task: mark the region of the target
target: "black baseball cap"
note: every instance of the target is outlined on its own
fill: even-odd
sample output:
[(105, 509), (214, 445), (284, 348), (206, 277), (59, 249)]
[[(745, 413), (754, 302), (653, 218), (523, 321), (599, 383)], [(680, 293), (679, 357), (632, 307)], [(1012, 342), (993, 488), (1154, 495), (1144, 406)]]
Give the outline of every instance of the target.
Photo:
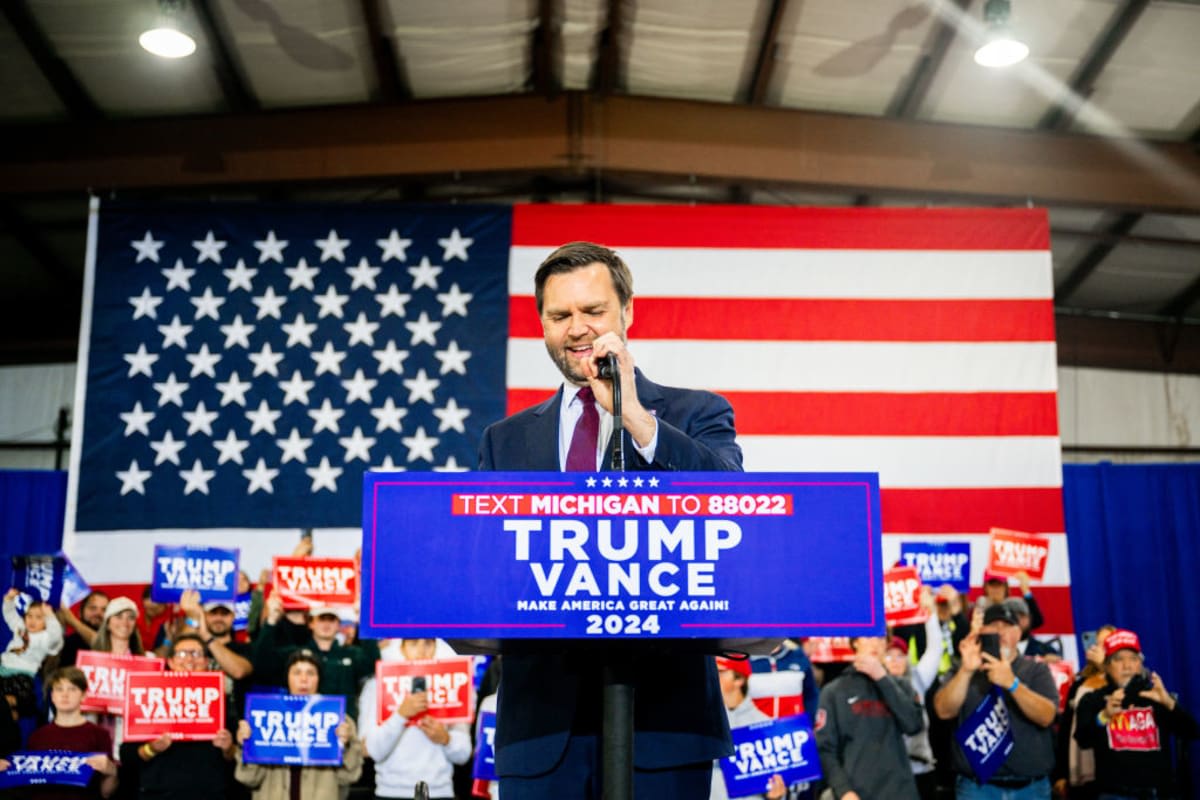
[(986, 625), (998, 621), (1007, 623), (1014, 626), (1018, 626), (1019, 622), (1015, 611), (1006, 603), (991, 604), (984, 612), (983, 623)]

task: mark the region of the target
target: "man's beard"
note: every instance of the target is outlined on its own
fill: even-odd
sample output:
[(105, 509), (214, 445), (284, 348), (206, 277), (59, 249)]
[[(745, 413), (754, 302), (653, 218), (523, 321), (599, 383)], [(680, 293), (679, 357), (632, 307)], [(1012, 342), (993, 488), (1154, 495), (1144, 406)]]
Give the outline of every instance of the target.
[[(556, 350), (550, 343), (546, 342), (546, 349), (551, 359), (558, 368), (568, 382), (582, 386), (587, 385), (588, 381), (587, 377), (578, 369), (580, 361), (571, 357), (567, 351), (569, 347), (587, 343), (582, 341), (576, 341), (564, 345)], [(624, 315), (622, 312), (620, 320), (621, 328), (616, 332), (623, 343), (627, 343), (625, 332), (626, 328)]]

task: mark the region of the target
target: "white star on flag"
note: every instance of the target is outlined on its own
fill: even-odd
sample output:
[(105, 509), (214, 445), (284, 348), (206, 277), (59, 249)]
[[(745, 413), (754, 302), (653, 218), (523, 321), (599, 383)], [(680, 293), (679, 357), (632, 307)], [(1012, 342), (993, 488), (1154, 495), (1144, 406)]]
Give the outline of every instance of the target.
[(215, 321), (219, 321), (219, 307), (225, 302), (224, 298), (214, 296), (211, 287), (206, 287), (202, 296), (189, 298), (191, 303), (196, 307), (195, 316), (196, 321), (205, 317), (210, 317)]
[(380, 318), (393, 314), (398, 317), (403, 318), (406, 314), (405, 305), (412, 298), (409, 294), (400, 293), (396, 284), (391, 284), (387, 292), (383, 294), (376, 294), (375, 298), (380, 305)]
[(286, 439), (277, 439), (276, 443), (282, 451), (281, 463), (286, 463), (292, 459), (304, 464), (307, 458), (307, 449), (312, 445), (312, 439), (302, 438), (297, 428), (293, 428)]
[(470, 471), (468, 467), (459, 465), (455, 457), (452, 454), (443, 465), (434, 467), (432, 471), (439, 472), (449, 473), (460, 472), (465, 472)]
[(399, 466), (395, 464), (390, 454), (388, 454), (380, 465), (370, 468), (374, 471), (379, 472), (406, 472), (407, 468), (403, 466)]
[(346, 247), (350, 244), (350, 240), (338, 238), (337, 231), (331, 229), (325, 239), (319, 239), (314, 242), (321, 250), (321, 262), (332, 259), (337, 261), (344, 262), (345, 258), (344, 252)]
[(180, 470), (180, 476), (184, 479), (186, 483), (184, 490), (185, 495), (190, 494), (194, 491), (198, 491), (205, 495), (209, 495), (208, 484), (215, 475), (215, 471), (211, 470), (205, 470), (202, 465), (200, 460), (196, 459), (191, 470)]
[(287, 346), (291, 347), (301, 344), (308, 349), (312, 347), (311, 335), (319, 326), (315, 323), (308, 323), (302, 313), (298, 313), (293, 323), (285, 323), (280, 326), (283, 331), (288, 334)]
[(439, 238), (438, 243), (444, 250), (442, 261), (447, 262), (455, 258), (459, 258), (464, 262), (468, 260), (467, 248), (473, 244), (474, 239), (462, 237), (457, 227), (452, 230), (450, 237), (446, 238)]
[[(142, 240), (134, 240), (129, 243), (137, 252), (137, 256), (135, 260), (135, 264), (145, 260), (150, 260), (154, 262), (159, 262), (159, 251), (164, 245), (164, 241), (154, 239), (150, 231), (147, 230)], [(132, 466), (136, 467), (136, 463)]]
[(306, 468), (305, 471), (312, 480), (311, 492), (315, 493), (320, 490), (325, 489), (336, 493), (337, 489), (336, 479), (344, 472), (343, 468), (331, 466), (328, 457), (322, 456), (320, 463), (316, 468)]
[(186, 350), (187, 346), (186, 338), (194, 328), (190, 325), (185, 325), (181, 323), (180, 317), (176, 314), (173, 318), (170, 324), (157, 326), (158, 330), (163, 336), (163, 349), (165, 350), (174, 345)]
[(234, 431), (230, 429), (224, 439), (214, 440), (212, 444), (219, 454), (218, 466), (232, 460), (239, 465), (243, 464), (243, 453), (250, 445), (250, 441), (238, 439)]
[(182, 396), (190, 384), (178, 382), (174, 372), (170, 372), (166, 381), (153, 384), (153, 388), (159, 393), (159, 398), (158, 405), (161, 406), (171, 403), (182, 407)]
[(435, 348), (437, 344), (435, 334), (442, 326), (441, 322), (432, 321), (426, 312), (422, 311), (418, 319), (414, 322), (405, 322), (405, 326), (411, 333), (410, 346), (414, 346), (424, 341)]
[(337, 440), (345, 451), (344, 462), (348, 463), (356, 459), (370, 463), (370, 449), (376, 442), (375, 438), (364, 436), (360, 427), (355, 427), (350, 437), (342, 437)]
[(132, 297), (128, 298), (129, 302), (133, 305), (134, 309), (133, 319), (136, 320), (144, 316), (154, 319), (157, 317), (157, 307), (163, 302), (163, 298), (152, 295), (148, 286), (140, 296)]
[(341, 375), (341, 363), (346, 357), (346, 352), (334, 350), (332, 341), (327, 341), (324, 348), (320, 351), (314, 351), (309, 354), (316, 363), (315, 375), (319, 376), (326, 372), (337, 375)]
[(377, 419), (376, 433), (386, 430), (402, 431), (402, 419), (408, 412), (406, 407), (397, 407), (389, 395), (381, 408), (373, 409), (369, 412)]
[(228, 280), (228, 285), (227, 292), (231, 293), (237, 289), (243, 289), (248, 292), (253, 292), (251, 281), (258, 273), (257, 269), (248, 268), (243, 259), (238, 259), (233, 269), (227, 269), (222, 271)]
[(464, 419), (471, 414), (470, 409), (459, 408), (456, 399), (452, 396), (443, 408), (433, 410), (433, 414), (440, 420), (438, 432), (442, 433), (452, 429), (460, 433), (465, 433)]
[(273, 260), (279, 263), (283, 263), (283, 249), (288, 246), (288, 241), (284, 240), (278, 240), (274, 230), (269, 230), (266, 240), (257, 240), (253, 242), (253, 246), (259, 251), (259, 264), (263, 263), (269, 260)]
[(384, 349), (372, 351), (373, 356), (379, 363), (378, 374), (382, 375), (391, 370), (397, 374), (403, 374), (403, 362), (409, 355), (409, 351), (397, 349), (394, 342), (390, 339)]
[(183, 418), (189, 423), (187, 431), (188, 437), (202, 431), (206, 436), (212, 436), (212, 422), (216, 420), (219, 415), (218, 411), (208, 411), (203, 401), (199, 401), (192, 412), (182, 411)]
[(196, 270), (185, 267), (181, 259), (176, 259), (173, 268), (161, 270), (161, 274), (168, 279), (166, 291), (170, 291), (179, 288), (187, 292), (191, 291), (190, 279), (195, 275)]
[(269, 316), (277, 319), (281, 319), (281, 308), (287, 300), (287, 295), (279, 296), (275, 294), (273, 287), (268, 286), (263, 295), (251, 298), (251, 301), (258, 309), (256, 318), (260, 320)]
[(366, 378), (364, 371), (360, 368), (356, 370), (352, 379), (340, 381), (347, 393), (346, 401), (347, 405), (356, 401), (360, 401), (370, 405), (372, 401), (371, 393), (377, 384), (377, 380)]
[(442, 267), (432, 265), (427, 257), (423, 257), (417, 267), (411, 267), (407, 270), (413, 277), (413, 291), (419, 289), (423, 286), (427, 286), (436, 291), (438, 287), (437, 284), (437, 277), (442, 271)]
[(299, 370), (294, 370), (292, 377), (286, 381), (281, 381), (279, 385), (285, 392), (283, 402), (284, 406), (296, 401), (306, 406), (309, 402), (309, 394), (316, 382), (305, 380)]
[(327, 316), (335, 316), (339, 319), (343, 317), (343, 307), (349, 299), (349, 295), (339, 294), (331, 283), (324, 294), (319, 294), (313, 295), (313, 301), (317, 303), (321, 308), (317, 318), (323, 318)]
[(317, 267), (308, 265), (305, 259), (301, 258), (295, 267), (289, 268), (285, 268), (284, 272), (291, 280), (289, 287), (289, 291), (294, 291), (300, 288), (304, 288), (310, 291), (315, 291), (313, 280), (321, 270)]
[(410, 391), (407, 404), (411, 406), (418, 400), (422, 400), (432, 405), (435, 401), (434, 392), (440, 384), (439, 380), (428, 377), (426, 371), (422, 368), (418, 372), (415, 378), (402, 380), (403, 385)]
[(385, 262), (392, 258), (402, 261), (406, 261), (406, 248), (412, 244), (412, 240), (400, 237), (398, 231), (393, 228), (390, 233), (387, 239), (382, 239), (376, 240), (376, 243), (382, 251), (380, 261)]
[(242, 382), (236, 370), (232, 372), (228, 381), (215, 383), (222, 396), (220, 403), (221, 407), (234, 403), (246, 407), (245, 393), (252, 388), (252, 383), (248, 381)]
[(248, 353), (247, 358), (256, 365), (252, 377), (262, 374), (268, 374), (278, 378), (278, 365), (285, 357), (285, 353), (277, 353), (272, 350), (269, 342), (265, 342), (257, 353)]
[(242, 474), (249, 480), (247, 491), (248, 495), (260, 490), (268, 493), (273, 493), (273, 480), (279, 475), (279, 470), (266, 467), (265, 460), (260, 457), (254, 469), (243, 470)]
[(346, 414), (344, 410), (333, 408), (329, 399), (325, 398), (318, 409), (310, 409), (306, 412), (314, 421), (313, 434), (326, 430), (335, 433), (339, 433), (339, 419)]
[(467, 374), (466, 362), (472, 354), (468, 351), (460, 350), (456, 341), (452, 340), (446, 349), (435, 351), (435, 356), (441, 364), (439, 374), (444, 375), (452, 371), (463, 375)]
[(343, 327), (349, 335), (348, 346), (353, 346), (357, 344), (374, 345), (374, 334), (379, 328), (381, 324), (368, 321), (364, 312), (359, 312), (357, 319), (353, 322), (343, 324)]
[(144, 483), (151, 476), (152, 472), (148, 470), (141, 470), (136, 460), (131, 460), (129, 469), (115, 472), (117, 477), (122, 483), (120, 493), (121, 497), (132, 491), (145, 496)]
[(428, 436), (423, 427), (419, 427), (414, 435), (409, 437), (402, 437), (402, 442), (408, 449), (407, 461), (411, 462), (420, 459), (433, 463), (434, 459), (433, 450), (439, 442), (438, 438)]
[(221, 263), (221, 252), (228, 244), (224, 241), (215, 239), (213, 231), (209, 230), (204, 240), (196, 241), (192, 242), (193, 247), (198, 251), (197, 264), (202, 263), (208, 259), (216, 263)]
[(365, 257), (359, 260), (358, 266), (348, 268), (345, 270), (352, 280), (351, 291), (360, 288), (366, 288), (373, 291), (376, 289), (375, 278), (383, 270), (379, 267), (374, 267), (370, 265)]
[(268, 406), (267, 400), (263, 399), (257, 409), (246, 411), (245, 416), (251, 423), (250, 436), (261, 431), (266, 431), (272, 435), (276, 434), (275, 423), (282, 413), (272, 409)]
[(151, 441), (150, 445), (156, 454), (154, 463), (155, 467), (166, 462), (170, 462), (180, 466), (179, 452), (187, 445), (185, 440), (176, 440), (170, 430), (166, 430), (159, 441)]
[(453, 314), (459, 314), (465, 318), (468, 314), (467, 305), (473, 298), (472, 294), (462, 292), (456, 282), (450, 286), (449, 292), (436, 294), (437, 299), (442, 305), (442, 316), (447, 317)]
[(147, 351), (144, 343), (140, 343), (136, 353), (123, 355), (123, 359), (131, 364), (126, 377), (132, 377), (138, 374), (143, 374), (148, 377), (153, 377), (151, 369), (153, 365), (160, 357), (156, 354), (151, 354)]
[(250, 345), (248, 336), (254, 331), (256, 326), (245, 324), (239, 313), (234, 319), (233, 323), (219, 326), (219, 330), (226, 336), (224, 346), (227, 350), (236, 345), (248, 350)]
[(207, 343), (203, 343), (196, 354), (186, 354), (185, 358), (192, 366), (189, 377), (194, 378), (202, 374), (216, 378), (215, 366), (223, 357), (219, 354), (210, 353)]
[(144, 435), (149, 436), (148, 423), (152, 421), (155, 416), (154, 412), (144, 410), (140, 401), (138, 401), (131, 412), (123, 412), (119, 414), (121, 420), (127, 424), (124, 432), (124, 436), (128, 436), (136, 432)]

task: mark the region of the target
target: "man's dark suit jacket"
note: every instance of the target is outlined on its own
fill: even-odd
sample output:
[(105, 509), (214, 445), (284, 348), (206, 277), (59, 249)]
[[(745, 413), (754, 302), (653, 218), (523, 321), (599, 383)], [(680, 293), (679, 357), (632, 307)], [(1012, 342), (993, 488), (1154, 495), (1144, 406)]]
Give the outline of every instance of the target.
[[(643, 769), (659, 769), (707, 761), (732, 753), (729, 728), (713, 660), (702, 644), (690, 649), (640, 643), (541, 643), (505, 642), (497, 715), (496, 764), (500, 776), (532, 776), (548, 772), (560, 760), (571, 734), (599, 734), (602, 668), (605, 661), (622, 664), (635, 687), (635, 767)], [(688, 471), (741, 471), (742, 454), (735, 440), (732, 409), (726, 400), (712, 393), (660, 386), (649, 381), (638, 370), (636, 379), (639, 402), (658, 419), (658, 440), (653, 464), (639, 456), (628, 433), (624, 434), (627, 470)], [(561, 389), (553, 397), (487, 428), (480, 447), (479, 469), (494, 471), (558, 471)]]

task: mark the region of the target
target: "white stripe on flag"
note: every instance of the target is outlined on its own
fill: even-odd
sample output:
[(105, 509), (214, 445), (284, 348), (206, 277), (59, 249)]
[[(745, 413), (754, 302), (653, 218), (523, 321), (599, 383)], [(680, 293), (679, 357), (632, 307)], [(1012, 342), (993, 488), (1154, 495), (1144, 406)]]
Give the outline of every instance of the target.
[(795, 472), (878, 472), (882, 488), (937, 488), (1062, 487), (1060, 442), (1057, 437), (815, 437), (791, 436), (739, 436), (746, 471)]
[[(629, 344), (637, 362), (654, 381), (665, 385), (727, 391), (788, 392), (792, 391), (855, 392), (1044, 392), (1057, 390), (1056, 348), (1053, 342), (1012, 343), (978, 342), (971, 343), (715, 341), (634, 340)], [(542, 339), (510, 339), (508, 346), (507, 385), (511, 388), (552, 389), (561, 383), (561, 376), (547, 357)]]
[[(633, 248), (617, 248), (635, 275), (634, 297), (760, 297), (898, 299), (1051, 299), (1053, 294), (1050, 254), (1046, 251), (986, 251), (800, 250), (691, 248)], [(511, 295), (533, 295), (535, 270), (553, 248), (517, 246), (511, 248), (509, 286)]]

